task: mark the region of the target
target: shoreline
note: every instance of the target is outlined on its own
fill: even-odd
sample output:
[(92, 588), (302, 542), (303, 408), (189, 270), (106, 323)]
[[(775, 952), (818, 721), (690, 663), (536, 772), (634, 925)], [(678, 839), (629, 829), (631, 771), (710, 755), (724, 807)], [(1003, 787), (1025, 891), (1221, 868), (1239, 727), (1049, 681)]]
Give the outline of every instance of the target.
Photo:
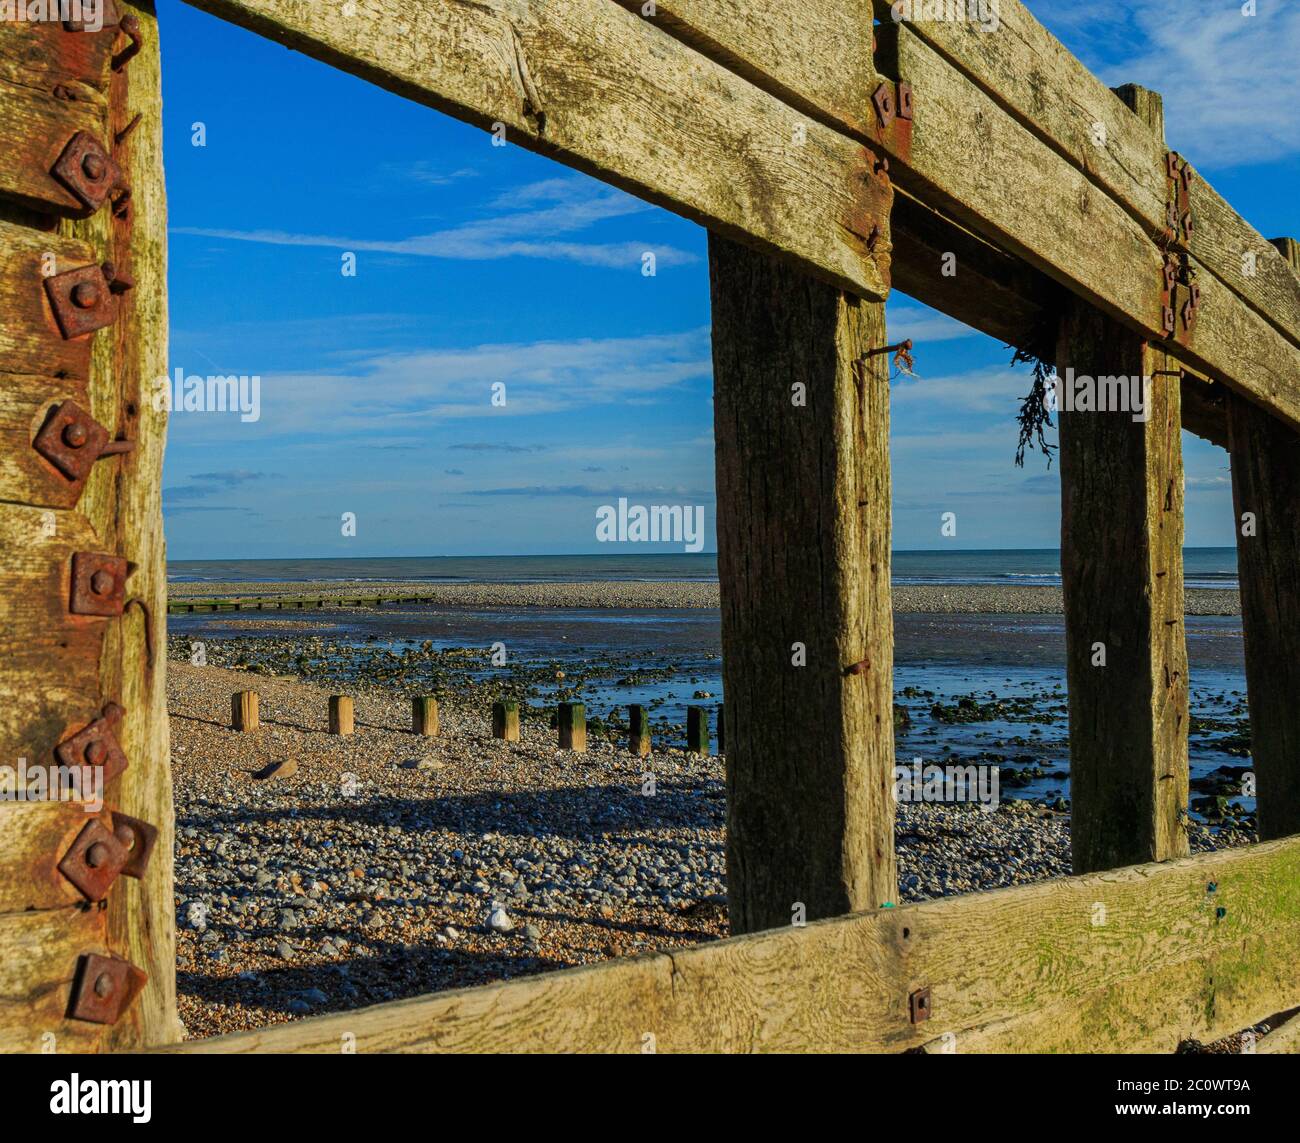
[[(458, 608), (521, 608), (586, 610), (691, 609), (717, 608), (720, 604), (718, 583), (694, 581), (613, 581), (581, 582), (479, 583), (422, 583), (418, 581), (318, 581), (219, 583), (171, 582), (168, 586), (169, 601), (299, 598), (330, 599), (418, 593), (427, 606)], [(1060, 586), (983, 584), (901, 585), (893, 589), (894, 612), (900, 614), (1063, 614), (1063, 594)], [(1185, 614), (1199, 616), (1239, 616), (1241, 599), (1236, 588), (1186, 588)]]

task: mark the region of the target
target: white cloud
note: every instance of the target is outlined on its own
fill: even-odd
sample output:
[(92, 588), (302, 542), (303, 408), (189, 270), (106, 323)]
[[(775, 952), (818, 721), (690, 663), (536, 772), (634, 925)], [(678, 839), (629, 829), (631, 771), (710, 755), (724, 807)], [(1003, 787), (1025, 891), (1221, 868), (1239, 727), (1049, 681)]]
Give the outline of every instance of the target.
[(321, 234), (306, 234), (274, 229), (242, 230), (206, 227), (175, 227), (175, 234), (284, 246), (325, 247), (351, 251), (476, 261), (518, 257), (560, 260), (611, 268), (639, 267), (644, 252), (653, 251), (659, 265), (670, 266), (696, 262), (694, 253), (642, 240), (608, 243), (585, 243), (560, 239), (598, 223), (655, 209), (626, 193), (588, 180), (569, 177), (549, 179), (520, 187), (498, 198), (492, 205), (500, 213), (431, 233), (396, 239), (373, 239)]

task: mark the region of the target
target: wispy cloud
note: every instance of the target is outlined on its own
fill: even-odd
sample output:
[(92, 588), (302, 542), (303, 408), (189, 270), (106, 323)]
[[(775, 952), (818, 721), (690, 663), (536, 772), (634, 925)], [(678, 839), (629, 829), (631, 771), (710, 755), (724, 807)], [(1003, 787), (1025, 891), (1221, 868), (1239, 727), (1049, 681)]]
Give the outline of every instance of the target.
[(564, 239), (596, 224), (653, 210), (651, 206), (621, 191), (583, 179), (565, 177), (528, 184), (496, 199), (492, 205), (498, 214), (427, 234), (395, 239), (376, 239), (323, 234), (307, 234), (275, 229), (242, 230), (208, 227), (173, 227), (174, 234), (283, 246), (324, 247), (356, 252), (371, 252), (457, 260), (484, 261), (515, 257), (568, 261), (607, 268), (639, 267), (644, 252), (653, 251), (659, 266), (683, 265), (698, 260), (690, 252), (644, 240), (617, 242), (579, 242)]
[(1134, 4), (1126, 0), (1096, 0), (1086, 5), (1074, 0), (1044, 0), (1033, 5), (1035, 16), (1063, 40), (1111, 87), (1135, 81), (1163, 94), (1168, 142), (1205, 170), (1284, 160), (1300, 153), (1300, 135), (1295, 131), (1296, 107), (1300, 105), (1300, 69), (1295, 68), (1295, 50), (1300, 41), (1300, 5), (1291, 0), (1258, 0), (1253, 15), (1244, 14), (1241, 0), (1209, 4), (1202, 0), (1165, 0), (1152, 4)]
[(248, 483), (275, 477), (279, 474), (264, 473), (245, 470), (230, 470), (192, 474), (187, 478), (188, 484), (165, 488), (162, 495), (170, 502), (205, 499), (219, 492), (231, 490)]

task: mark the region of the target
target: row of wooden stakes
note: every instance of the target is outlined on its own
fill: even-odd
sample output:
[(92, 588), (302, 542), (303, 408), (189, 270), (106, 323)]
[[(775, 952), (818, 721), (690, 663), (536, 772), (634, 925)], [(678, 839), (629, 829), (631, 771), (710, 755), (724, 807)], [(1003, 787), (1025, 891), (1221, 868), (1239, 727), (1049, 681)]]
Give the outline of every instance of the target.
[[(558, 713), (559, 748), (584, 753), (588, 747), (585, 705), (581, 703), (560, 703)], [(503, 699), (492, 703), (493, 737), (514, 743), (520, 739), (520, 702), (515, 699)], [(628, 706), (628, 749), (633, 755), (646, 756), (653, 750), (648, 709), (638, 704)], [(710, 721), (708, 708), (691, 706), (687, 710), (686, 751), (708, 756), (710, 752)], [(255, 732), (260, 726), (258, 692), (240, 691), (232, 695), (232, 729), (238, 732)], [(437, 698), (428, 696), (412, 697), (412, 733), (424, 736), (438, 736), (440, 728)], [(350, 736), (355, 730), (354, 704), (351, 696), (337, 695), (329, 697), (329, 733), (338, 736)], [(719, 704), (717, 731), (719, 753), (724, 751), (724, 707)]]

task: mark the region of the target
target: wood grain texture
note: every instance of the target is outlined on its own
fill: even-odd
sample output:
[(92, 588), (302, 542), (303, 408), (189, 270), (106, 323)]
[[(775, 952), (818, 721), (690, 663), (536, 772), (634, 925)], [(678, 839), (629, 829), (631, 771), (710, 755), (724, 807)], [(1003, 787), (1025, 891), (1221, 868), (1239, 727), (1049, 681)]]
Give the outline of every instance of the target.
[(110, 91), (111, 131), (121, 131), (136, 113), (143, 118), (119, 154), (133, 187), (132, 218), (129, 227), (105, 210), (89, 220), (65, 223), (63, 227), (130, 272), (137, 286), (123, 297), (119, 322), (96, 337), (90, 412), (116, 436), (139, 441), (133, 453), (96, 465), (79, 507), (99, 530), (104, 547), (136, 565), (128, 584), (126, 613), (107, 628), (100, 668), (100, 692), (118, 699), (128, 712), (118, 736), (132, 764), (116, 784), (115, 808), (158, 827), (159, 836), (146, 877), (119, 880), (108, 900), (108, 931), (113, 950), (147, 972), (149, 983), (105, 1041), (113, 1049), (136, 1047), (177, 1034), (173, 881), (173, 805), (165, 692), (166, 580), (160, 485), (167, 416), (147, 398), (153, 379), (167, 377), (166, 205), (163, 175), (160, 33), (151, 3), (118, 3), (121, 12), (134, 11), (140, 21), (145, 49), (114, 77)]
[(1060, 411), (1059, 418), (1062, 503), (1061, 563), (1066, 633), (1071, 772), (1071, 839), (1074, 871), (1081, 873), (1186, 855), (1189, 846), (1184, 821), (1188, 795), (1188, 673), (1183, 614), (1183, 475), (1181, 455), (1180, 380), (1165, 355), (1079, 301), (1069, 301), (1063, 318), (1056, 360), (1058, 374), (1101, 378), (1151, 378), (1144, 422), (1128, 411)]
[[(872, 158), (863, 145), (821, 125), (691, 49), (655, 25), (605, 0), (568, 0), (561, 6), (537, 0), (432, 0), (415, 8), (401, 0), (357, 0), (355, 15), (342, 19), (334, 7), (309, 0), (191, 0), (196, 6), (478, 126), (506, 125), (508, 140), (556, 158), (723, 233), (790, 258), (837, 286), (880, 300), (888, 290), (887, 210), (878, 209)], [(883, 231), (873, 253), (867, 245), (873, 224)]]
[[(1300, 833), (1300, 682), (1300, 668), (1291, 642), (1300, 626), (1300, 434), (1236, 395), (1228, 396), (1228, 419), (1251, 736), (1251, 758), (1257, 779), (1257, 817), (1261, 838), (1275, 838)], [(1251, 514), (1250, 535), (1245, 534), (1243, 515)]]
[(61, 909), (26, 912), (0, 916), (0, 1053), (89, 1052), (103, 1050), (109, 1039), (105, 1026), (66, 1018), (80, 957), (90, 953), (108, 954), (104, 912), (92, 908), (70, 907)]
[(111, 817), (105, 812), (91, 813), (80, 803), (51, 801), (27, 803), (0, 801), (0, 845), (10, 858), (0, 864), (0, 916), (32, 910), (64, 909), (84, 903), (83, 896), (57, 867), (89, 821), (98, 819), (111, 830)]
[(11, 373), (85, 380), (89, 377), (91, 341), (105, 336), (102, 331), (70, 341), (61, 338), (43, 285), (47, 254), (53, 258), (50, 264), (58, 273), (98, 262), (92, 245), (50, 233), (41, 233), (0, 219), (0, 249), (5, 252), (0, 267), (0, 375)]
[[(81, 214), (84, 209), (81, 203), (51, 172), (73, 136), (82, 130), (91, 134), (103, 145), (109, 144), (105, 131), (107, 110), (102, 102), (57, 99), (49, 89), (33, 87), (9, 78), (0, 67), (0, 152), (6, 159), (0, 166), (0, 196), (11, 199), (25, 207), (67, 214)], [(8, 36), (13, 25), (4, 22), (0, 27), (0, 40)]]
[[(1297, 1001), (1294, 967), (1300, 945), (1300, 838), (1191, 858), (888, 909), (725, 940), (688, 949), (427, 997), (160, 1049), (184, 1052), (338, 1052), (348, 1035), (359, 1052), (538, 1051), (901, 1051), (954, 1034), (958, 1051), (1173, 1051), (1185, 1038), (1208, 1040), (1240, 1029)], [(909, 991), (930, 987), (934, 1014), (924, 1024), (911, 1025), (906, 1009)]]
[(893, 637), (890, 587), (889, 356), (864, 356), (885, 343), (883, 306), (858, 302), (758, 253), (710, 236), (710, 279), (713, 314), (714, 399), (724, 686), (727, 708), (727, 857), (729, 914), (733, 933), (789, 925), (800, 903), (809, 919), (834, 916), (895, 901), (892, 682)]
[(59, 379), (7, 373), (0, 382), (0, 502), (24, 503), (38, 507), (75, 508), (80, 488), (33, 448), (32, 442), (54, 408), (70, 399), (84, 409), (88, 404), (87, 385), (71, 378)]

